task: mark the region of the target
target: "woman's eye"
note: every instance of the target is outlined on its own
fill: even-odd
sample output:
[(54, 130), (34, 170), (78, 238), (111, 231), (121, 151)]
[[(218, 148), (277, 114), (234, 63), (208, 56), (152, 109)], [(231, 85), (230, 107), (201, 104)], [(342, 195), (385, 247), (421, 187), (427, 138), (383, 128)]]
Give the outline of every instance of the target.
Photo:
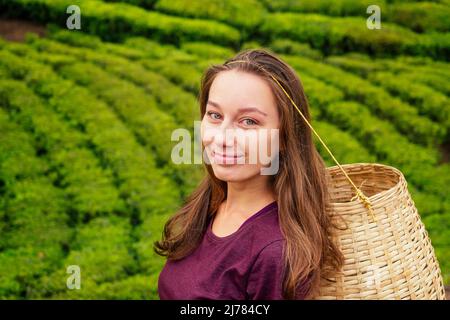
[(209, 111), (207, 112), (208, 116), (210, 116), (212, 119), (217, 120), (218, 120), (218, 118), (214, 118), (214, 115), (218, 115), (220, 118), (220, 114), (219, 116), (218, 114), (214, 112)]
[[(208, 116), (214, 120), (219, 120), (221, 115), (215, 112), (208, 111), (207, 114)], [(251, 126), (259, 124), (254, 120), (250, 118), (247, 118), (242, 121), (249, 121), (246, 124), (247, 126)], [(218, 117), (215, 117), (216, 116)]]
[(250, 125), (255, 125), (258, 123), (252, 119), (248, 118), (246, 119), (242, 120), (245, 121), (249, 121), (251, 122), (246, 124), (249, 125), (252, 126)]

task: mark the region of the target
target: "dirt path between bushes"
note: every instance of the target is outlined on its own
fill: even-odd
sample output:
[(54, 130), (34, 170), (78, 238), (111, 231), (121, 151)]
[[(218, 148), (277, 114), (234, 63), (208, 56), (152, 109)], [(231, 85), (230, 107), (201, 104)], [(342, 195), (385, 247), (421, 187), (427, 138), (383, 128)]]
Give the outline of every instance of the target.
[(45, 26), (35, 23), (27, 21), (21, 20), (13, 20), (0, 18), (0, 36), (5, 39), (11, 41), (23, 42), (25, 40), (25, 36), (27, 32), (31, 32), (37, 34), (42, 37), (46, 35), (46, 30)]

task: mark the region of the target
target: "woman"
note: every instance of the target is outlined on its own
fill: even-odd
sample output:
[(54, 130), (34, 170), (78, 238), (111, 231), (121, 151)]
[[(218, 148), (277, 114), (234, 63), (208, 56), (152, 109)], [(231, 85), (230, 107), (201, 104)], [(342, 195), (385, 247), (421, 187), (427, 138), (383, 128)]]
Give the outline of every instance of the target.
[[(158, 292), (161, 299), (310, 299), (317, 293), (320, 281), (329, 270), (341, 268), (343, 261), (342, 254), (331, 240), (332, 227), (329, 215), (329, 200), (326, 167), (313, 142), (310, 129), (287, 97), (287, 92), (309, 122), (310, 115), (308, 104), (301, 82), (293, 69), (274, 54), (264, 49), (242, 51), (223, 64), (209, 67), (203, 76), (199, 98), (201, 114), (201, 136), (207, 174), (199, 186), (188, 198), (185, 205), (166, 223), (161, 241), (155, 242), (155, 251), (168, 259), (158, 279)], [(269, 161), (249, 161), (256, 146), (271, 149)], [(279, 132), (275, 144), (269, 131)], [(273, 174), (262, 174), (270, 167)]]

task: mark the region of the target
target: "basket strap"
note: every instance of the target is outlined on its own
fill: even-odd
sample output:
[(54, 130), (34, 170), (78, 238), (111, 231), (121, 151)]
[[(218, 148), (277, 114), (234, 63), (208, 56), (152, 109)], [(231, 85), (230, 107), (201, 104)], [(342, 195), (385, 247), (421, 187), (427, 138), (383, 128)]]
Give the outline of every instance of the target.
[[(363, 205), (367, 208), (373, 220), (376, 221), (371, 202), (368, 198), (353, 182), (342, 167), (333, 154), (303, 114), (290, 96), (276, 78), (269, 72), (259, 65), (255, 65), (259, 68), (271, 76), (271, 77), (280, 87), (291, 102), (295, 107), (304, 120), (314, 133), (335, 162), (353, 187), (356, 194), (350, 201), (352, 201), (356, 198), (358, 198), (362, 201)], [(234, 63), (238, 62), (251, 63), (250, 61), (246, 60), (235, 60), (224, 63), (227, 64)]]

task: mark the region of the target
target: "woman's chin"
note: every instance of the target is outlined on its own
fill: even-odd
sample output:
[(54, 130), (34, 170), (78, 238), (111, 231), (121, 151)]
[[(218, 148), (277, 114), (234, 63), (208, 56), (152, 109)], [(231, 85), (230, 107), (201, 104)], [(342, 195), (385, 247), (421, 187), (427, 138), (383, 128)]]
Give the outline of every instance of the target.
[(242, 165), (236, 164), (238, 165), (219, 165), (213, 164), (212, 166), (215, 176), (222, 181), (233, 182), (248, 180), (250, 177), (258, 173), (258, 171), (254, 174), (252, 169), (249, 170), (248, 166)]

